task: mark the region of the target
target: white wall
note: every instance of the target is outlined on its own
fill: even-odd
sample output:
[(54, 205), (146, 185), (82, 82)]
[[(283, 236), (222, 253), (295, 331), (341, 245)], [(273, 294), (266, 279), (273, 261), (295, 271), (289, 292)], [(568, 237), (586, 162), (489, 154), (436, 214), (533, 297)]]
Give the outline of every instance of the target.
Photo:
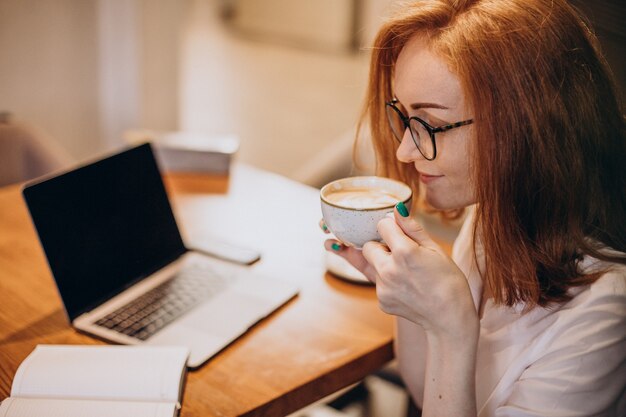
[(97, 26), (98, 30), (99, 96), (100, 131), (102, 140), (111, 147), (120, 146), (125, 130), (138, 128), (162, 130), (174, 130), (178, 129), (180, 46), (181, 21), (186, 3), (176, 0), (98, 0)]
[(77, 160), (120, 146), (123, 142), (121, 136), (124, 130), (137, 127), (172, 130), (178, 128), (178, 68), (180, 21), (185, 3), (178, 0), (0, 0), (0, 111), (9, 111), (19, 120), (33, 124), (53, 138)]
[(173, 130), (179, 127), (180, 92), (179, 88), (181, 55), (182, 29), (183, 19), (189, 3), (185, 0), (141, 0), (141, 11), (140, 15), (141, 23), (141, 60), (140, 95), (141, 111), (138, 126), (151, 129), (164, 130)]
[(0, 93), (0, 110), (12, 112), (20, 120), (29, 121), (55, 138), (75, 157), (81, 157), (89, 154), (100, 147), (98, 127), (97, 41), (95, 25), (96, 17), (96, 2), (73, 0), (40, 1), (36, 0), (1, 0), (0, 5)]
[[(304, 181), (332, 159), (336, 165), (347, 158), (326, 158), (323, 153), (334, 152), (334, 142), (343, 141), (336, 151), (345, 153), (361, 106), (367, 74), (368, 54), (326, 53), (260, 42), (225, 31), (216, 15), (219, 0), (0, 0), (0, 111), (11, 111), (16, 118), (33, 124), (46, 132), (78, 160), (121, 145), (123, 130), (135, 128), (164, 130), (187, 129), (215, 133), (237, 133), (243, 141), (239, 159)], [(365, 37), (371, 37), (381, 13), (390, 2), (386, 0), (365, 0), (364, 5)]]

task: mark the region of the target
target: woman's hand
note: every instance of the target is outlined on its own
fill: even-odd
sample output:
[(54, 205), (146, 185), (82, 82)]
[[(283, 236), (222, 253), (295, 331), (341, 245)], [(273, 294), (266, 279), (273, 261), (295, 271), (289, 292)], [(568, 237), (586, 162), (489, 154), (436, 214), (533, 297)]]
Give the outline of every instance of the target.
[(368, 262), (377, 272), (377, 293), (382, 310), (388, 313), (405, 318), (422, 326), (426, 332), (452, 340), (466, 340), (467, 335), (476, 337), (478, 318), (466, 277), (457, 266), (414, 219), (410, 218), (406, 210), (402, 210), (408, 217), (402, 217), (397, 206), (393, 218), (389, 217), (379, 221), (378, 230), (385, 243), (367, 242), (363, 249), (363, 255)]
[(338, 245), (338, 241), (330, 240), (325, 243), (326, 248), (342, 256), (363, 273), (367, 278), (376, 283), (377, 294), (381, 309), (387, 313), (402, 317), (422, 326), (426, 332), (450, 341), (465, 341), (477, 338), (478, 319), (466, 278), (456, 265), (413, 218), (401, 216), (397, 206), (393, 216), (381, 220), (378, 225), (378, 230), (385, 243), (369, 242), (365, 244), (362, 251)]
[[(399, 203), (392, 217), (385, 218), (378, 223), (378, 231), (385, 243), (369, 242), (365, 244), (362, 251), (345, 247), (335, 240), (326, 240), (325, 247), (345, 258), (375, 283), (380, 306), (383, 311), (406, 319), (424, 328), (426, 347), (424, 360), (423, 415), (476, 416), (475, 379), (475, 368), (479, 329), (479, 321), (466, 278), (456, 265), (409, 214), (403, 204)], [(414, 342), (415, 338), (406, 338), (407, 334), (399, 332), (396, 341), (400, 352), (406, 352), (406, 344)], [(409, 358), (399, 355), (400, 369), (414, 370), (416, 357)]]
[[(377, 274), (375, 270), (363, 256), (362, 251), (342, 244), (341, 242), (335, 239), (327, 239), (324, 245), (327, 251), (332, 252), (344, 258), (365, 276), (369, 280), (374, 283), (377, 281)], [(329, 234), (330, 232), (326, 226), (323, 219), (319, 223), (320, 228), (326, 233)]]

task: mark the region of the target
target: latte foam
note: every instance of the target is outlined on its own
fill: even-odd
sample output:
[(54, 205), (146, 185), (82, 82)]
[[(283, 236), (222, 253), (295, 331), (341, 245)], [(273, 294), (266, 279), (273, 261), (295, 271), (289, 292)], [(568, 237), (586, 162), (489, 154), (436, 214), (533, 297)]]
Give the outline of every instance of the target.
[(374, 209), (392, 206), (402, 199), (386, 190), (376, 189), (351, 189), (349, 190), (339, 190), (326, 195), (326, 200), (332, 204), (342, 207), (357, 209)]

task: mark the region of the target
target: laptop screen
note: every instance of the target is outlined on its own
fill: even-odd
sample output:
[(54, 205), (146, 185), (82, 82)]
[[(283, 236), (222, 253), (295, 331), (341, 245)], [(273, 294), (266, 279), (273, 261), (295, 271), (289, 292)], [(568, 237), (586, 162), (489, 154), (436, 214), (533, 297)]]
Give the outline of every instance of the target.
[(70, 320), (94, 307), (180, 256), (185, 250), (150, 144), (144, 144), (47, 180), (25, 187), (23, 193)]

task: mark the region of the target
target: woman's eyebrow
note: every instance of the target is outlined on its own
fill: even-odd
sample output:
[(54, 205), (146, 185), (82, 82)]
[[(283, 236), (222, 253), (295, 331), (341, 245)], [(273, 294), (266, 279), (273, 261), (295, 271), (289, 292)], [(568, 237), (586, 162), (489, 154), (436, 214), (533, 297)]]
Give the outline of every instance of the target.
[(410, 109), (417, 110), (421, 108), (428, 108), (445, 109), (449, 109), (448, 107), (435, 103), (431, 103), (427, 102), (423, 103), (419, 102), (420, 103), (413, 103), (410, 105)]

